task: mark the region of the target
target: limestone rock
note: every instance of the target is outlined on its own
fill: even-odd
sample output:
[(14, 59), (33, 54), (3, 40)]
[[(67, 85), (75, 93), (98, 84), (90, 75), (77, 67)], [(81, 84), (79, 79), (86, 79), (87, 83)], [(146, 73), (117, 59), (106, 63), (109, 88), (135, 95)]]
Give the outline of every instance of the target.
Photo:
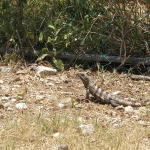
[(11, 68), (7, 66), (0, 66), (0, 71), (7, 73), (11, 72)]
[(132, 106), (128, 106), (124, 108), (125, 113), (133, 113), (134, 110)]
[(79, 130), (80, 130), (82, 134), (90, 134), (94, 132), (95, 130), (92, 124), (86, 124), (88, 125), (82, 124), (79, 126)]
[(57, 72), (57, 70), (49, 67), (43, 66), (39, 66), (35, 68), (36, 74), (42, 76), (55, 75)]
[(24, 103), (18, 103), (17, 105), (16, 103), (16, 108), (20, 110), (23, 110), (28, 108), (26, 104)]

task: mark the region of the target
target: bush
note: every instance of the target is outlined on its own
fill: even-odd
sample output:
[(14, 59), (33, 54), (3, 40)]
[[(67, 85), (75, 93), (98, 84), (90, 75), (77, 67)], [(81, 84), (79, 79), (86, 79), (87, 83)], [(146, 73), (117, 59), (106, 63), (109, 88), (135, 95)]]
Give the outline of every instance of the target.
[(0, 20), (1, 23), (0, 28), (0, 45), (6, 45), (10, 47), (19, 47), (17, 48), (26, 47), (30, 47), (42, 50), (43, 47), (56, 54), (60, 53), (64, 51), (79, 52), (94, 53), (112, 55), (121, 55), (150, 56), (150, 26), (148, 1), (141, 1), (133, 0), (129, 1), (121, 0), (8, 0), (2, 0), (0, 3), (1, 7)]

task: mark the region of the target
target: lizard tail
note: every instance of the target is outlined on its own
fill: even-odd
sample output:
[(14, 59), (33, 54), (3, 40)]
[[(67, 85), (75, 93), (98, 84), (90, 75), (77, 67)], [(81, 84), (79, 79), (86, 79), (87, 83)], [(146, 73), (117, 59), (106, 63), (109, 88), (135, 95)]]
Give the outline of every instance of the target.
[(142, 106), (146, 106), (150, 105), (150, 101), (145, 101), (147, 102), (143, 102), (142, 105)]

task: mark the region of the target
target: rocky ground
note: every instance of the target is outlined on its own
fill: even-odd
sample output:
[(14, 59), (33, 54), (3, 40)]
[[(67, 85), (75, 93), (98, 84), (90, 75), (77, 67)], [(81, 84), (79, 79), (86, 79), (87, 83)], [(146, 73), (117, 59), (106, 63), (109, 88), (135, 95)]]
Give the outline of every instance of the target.
[(97, 83), (99, 85), (106, 90), (110, 92), (115, 92), (120, 93), (117, 95), (132, 101), (141, 102), (150, 100), (150, 82), (146, 81), (137, 81), (131, 80), (128, 74), (111, 73), (107, 71), (102, 70), (98, 72), (91, 72), (88, 70), (76, 69), (72, 69), (62, 72), (57, 72), (54, 70), (44, 73), (39, 72), (36, 65), (22, 66), (12, 65), (6, 66), (1, 65), (0, 68), (0, 149), (31, 150), (39, 149), (40, 150), (50, 149), (51, 150), (55, 149), (62, 150), (97, 150), (101, 149), (138, 150), (146, 150), (150, 149), (150, 106), (136, 108), (130, 107), (124, 107), (120, 106), (115, 108), (109, 105), (104, 105), (84, 100), (85, 96), (85, 90), (81, 81), (77, 78), (75, 74), (80, 71), (84, 72), (88, 72)]

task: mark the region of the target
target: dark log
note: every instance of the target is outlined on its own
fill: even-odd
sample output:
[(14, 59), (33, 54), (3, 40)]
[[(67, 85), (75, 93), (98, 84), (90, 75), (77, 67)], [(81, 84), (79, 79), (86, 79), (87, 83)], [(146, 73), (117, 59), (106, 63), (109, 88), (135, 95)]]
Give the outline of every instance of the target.
[[(117, 56), (110, 56), (94, 54), (74, 54), (66, 52), (64, 52), (57, 56), (57, 57), (61, 59), (76, 60), (80, 60), (90, 62), (94, 62), (92, 61), (98, 62), (102, 62), (107, 63), (105, 62), (113, 63), (117, 63), (121, 64), (123, 57)], [(19, 55), (25, 56), (27, 58), (33, 58), (37, 57), (36, 58), (41, 55), (41, 50), (34, 50), (30, 48), (23, 48), (25, 49), (20, 49), (15, 52)], [(125, 63), (123, 64), (139, 65), (139, 64), (146, 65), (150, 65), (150, 57), (141, 58), (139, 57), (127, 57)], [(2, 48), (0, 48), (0, 55), (2, 55), (2, 56), (7, 52), (11, 53), (12, 51), (13, 53), (13, 49), (10, 49), (6, 51), (6, 49)], [(49, 54), (50, 57), (54, 56), (52, 54), (52, 50)]]
[[(65, 52), (65, 53), (60, 54), (59, 57), (59, 58), (64, 59), (69, 59), (74, 60), (72, 59), (79, 60), (87, 61), (91, 62), (93, 61), (100, 62), (106, 62), (117, 63), (121, 63), (122, 57), (118, 56), (108, 56), (104, 55), (92, 54), (73, 54)], [(150, 65), (150, 57), (141, 58), (135, 57), (128, 57), (125, 62), (125, 64), (138, 65), (136, 64)]]

